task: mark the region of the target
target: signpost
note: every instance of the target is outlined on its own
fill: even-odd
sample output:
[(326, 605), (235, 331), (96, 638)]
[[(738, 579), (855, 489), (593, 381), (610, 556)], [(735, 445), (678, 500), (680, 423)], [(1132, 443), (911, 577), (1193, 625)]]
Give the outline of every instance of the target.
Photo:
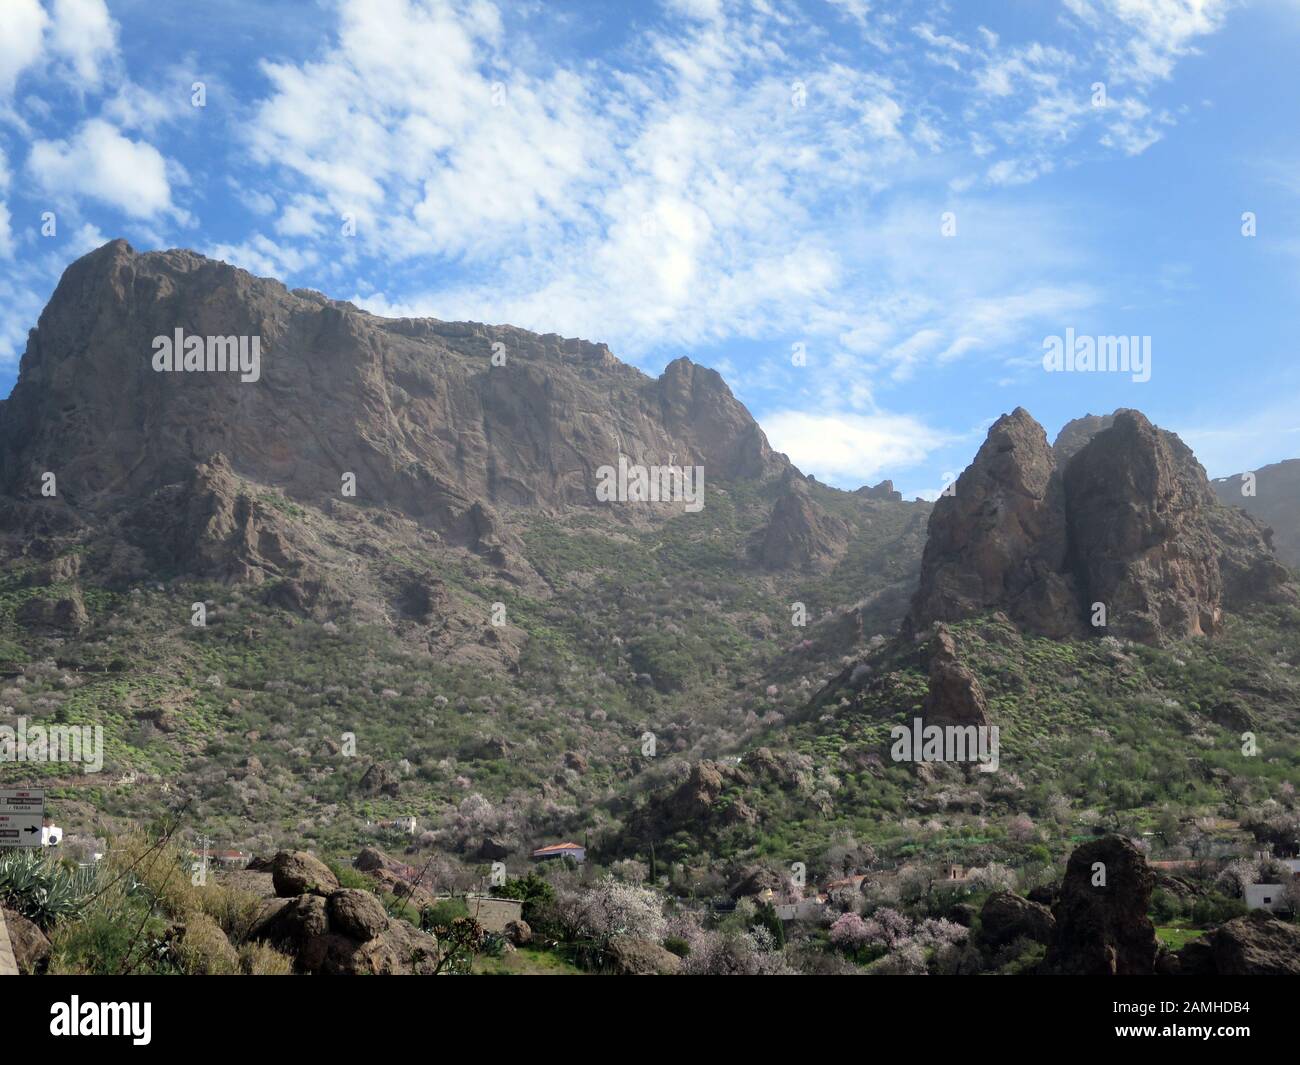
[(0, 847), (38, 847), (42, 845), (42, 827), (44, 819), (44, 789), (0, 789)]

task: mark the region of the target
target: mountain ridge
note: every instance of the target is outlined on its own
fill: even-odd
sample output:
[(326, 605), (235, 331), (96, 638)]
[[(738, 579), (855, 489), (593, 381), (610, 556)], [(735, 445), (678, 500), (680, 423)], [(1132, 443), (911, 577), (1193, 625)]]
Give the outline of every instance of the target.
[[(1216, 502), (1194, 455), (1136, 411), (1075, 419), (1049, 444), (1040, 424), (1020, 408), (1000, 419), (949, 497), (905, 503), (889, 482), (845, 493), (805, 476), (775, 450), (717, 373), (680, 358), (655, 379), (617, 361), (604, 346), (471, 323), (386, 319), (180, 251), (137, 254), (122, 241), (74, 263), (31, 336), (16, 392), (0, 406), (0, 714), (104, 725), (107, 781), (93, 786), (52, 766), (16, 770), (46, 781), (72, 826), (102, 833), (190, 802), (205, 831), (257, 851), (308, 846), (336, 855), (371, 837), (373, 822), (415, 816), (425, 830), (406, 844), (410, 864), (438, 861), (448, 882), (475, 882), (487, 857), (520, 863), (545, 839), (588, 839), (593, 859), (672, 862), (684, 898), (700, 884), (750, 882), (753, 863), (779, 853), (823, 873), (872, 848), (900, 863), (916, 852), (972, 863), (1046, 863), (1074, 830), (1065, 812), (1130, 819), (1139, 835), (1163, 800), (1214, 812), (1245, 796), (1260, 802), (1296, 761), (1296, 605), (1259, 521)], [(1001, 728), (1003, 771), (894, 761), (889, 730), (920, 718)], [(599, 500), (595, 470), (621, 462), (705, 466), (706, 506)], [(260, 374), (154, 371), (152, 340), (262, 330)], [(1269, 736), (1269, 758), (1252, 763), (1236, 753), (1247, 726)], [(1033, 815), (1042, 846), (1018, 838), (1012, 822)], [(1105, 628), (1088, 624), (1095, 593), (1109, 609)], [(40, 494), (45, 472), (57, 474), (56, 495)]]

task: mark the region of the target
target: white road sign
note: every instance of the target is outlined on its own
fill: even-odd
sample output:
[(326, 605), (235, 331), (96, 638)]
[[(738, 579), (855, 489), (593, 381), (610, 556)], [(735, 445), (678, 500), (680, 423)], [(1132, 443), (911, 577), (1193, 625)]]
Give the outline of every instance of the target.
[(42, 826), (44, 818), (44, 789), (14, 789), (0, 789), (0, 847), (14, 847), (42, 846)]

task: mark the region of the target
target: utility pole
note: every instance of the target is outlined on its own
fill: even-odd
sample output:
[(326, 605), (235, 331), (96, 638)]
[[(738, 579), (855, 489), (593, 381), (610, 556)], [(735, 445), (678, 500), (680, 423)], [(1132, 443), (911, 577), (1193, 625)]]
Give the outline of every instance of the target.
[(200, 837), (202, 848), (202, 881), (205, 886), (207, 882), (208, 862), (208, 848), (211, 841), (207, 834)]

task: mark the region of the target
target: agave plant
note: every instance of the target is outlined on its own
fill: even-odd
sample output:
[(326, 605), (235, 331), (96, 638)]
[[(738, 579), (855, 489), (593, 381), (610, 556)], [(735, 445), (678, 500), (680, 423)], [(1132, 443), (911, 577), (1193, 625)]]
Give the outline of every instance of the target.
[(94, 869), (69, 869), (42, 851), (23, 849), (0, 857), (0, 901), (45, 929), (61, 918), (79, 915), (94, 889), (97, 875)]

